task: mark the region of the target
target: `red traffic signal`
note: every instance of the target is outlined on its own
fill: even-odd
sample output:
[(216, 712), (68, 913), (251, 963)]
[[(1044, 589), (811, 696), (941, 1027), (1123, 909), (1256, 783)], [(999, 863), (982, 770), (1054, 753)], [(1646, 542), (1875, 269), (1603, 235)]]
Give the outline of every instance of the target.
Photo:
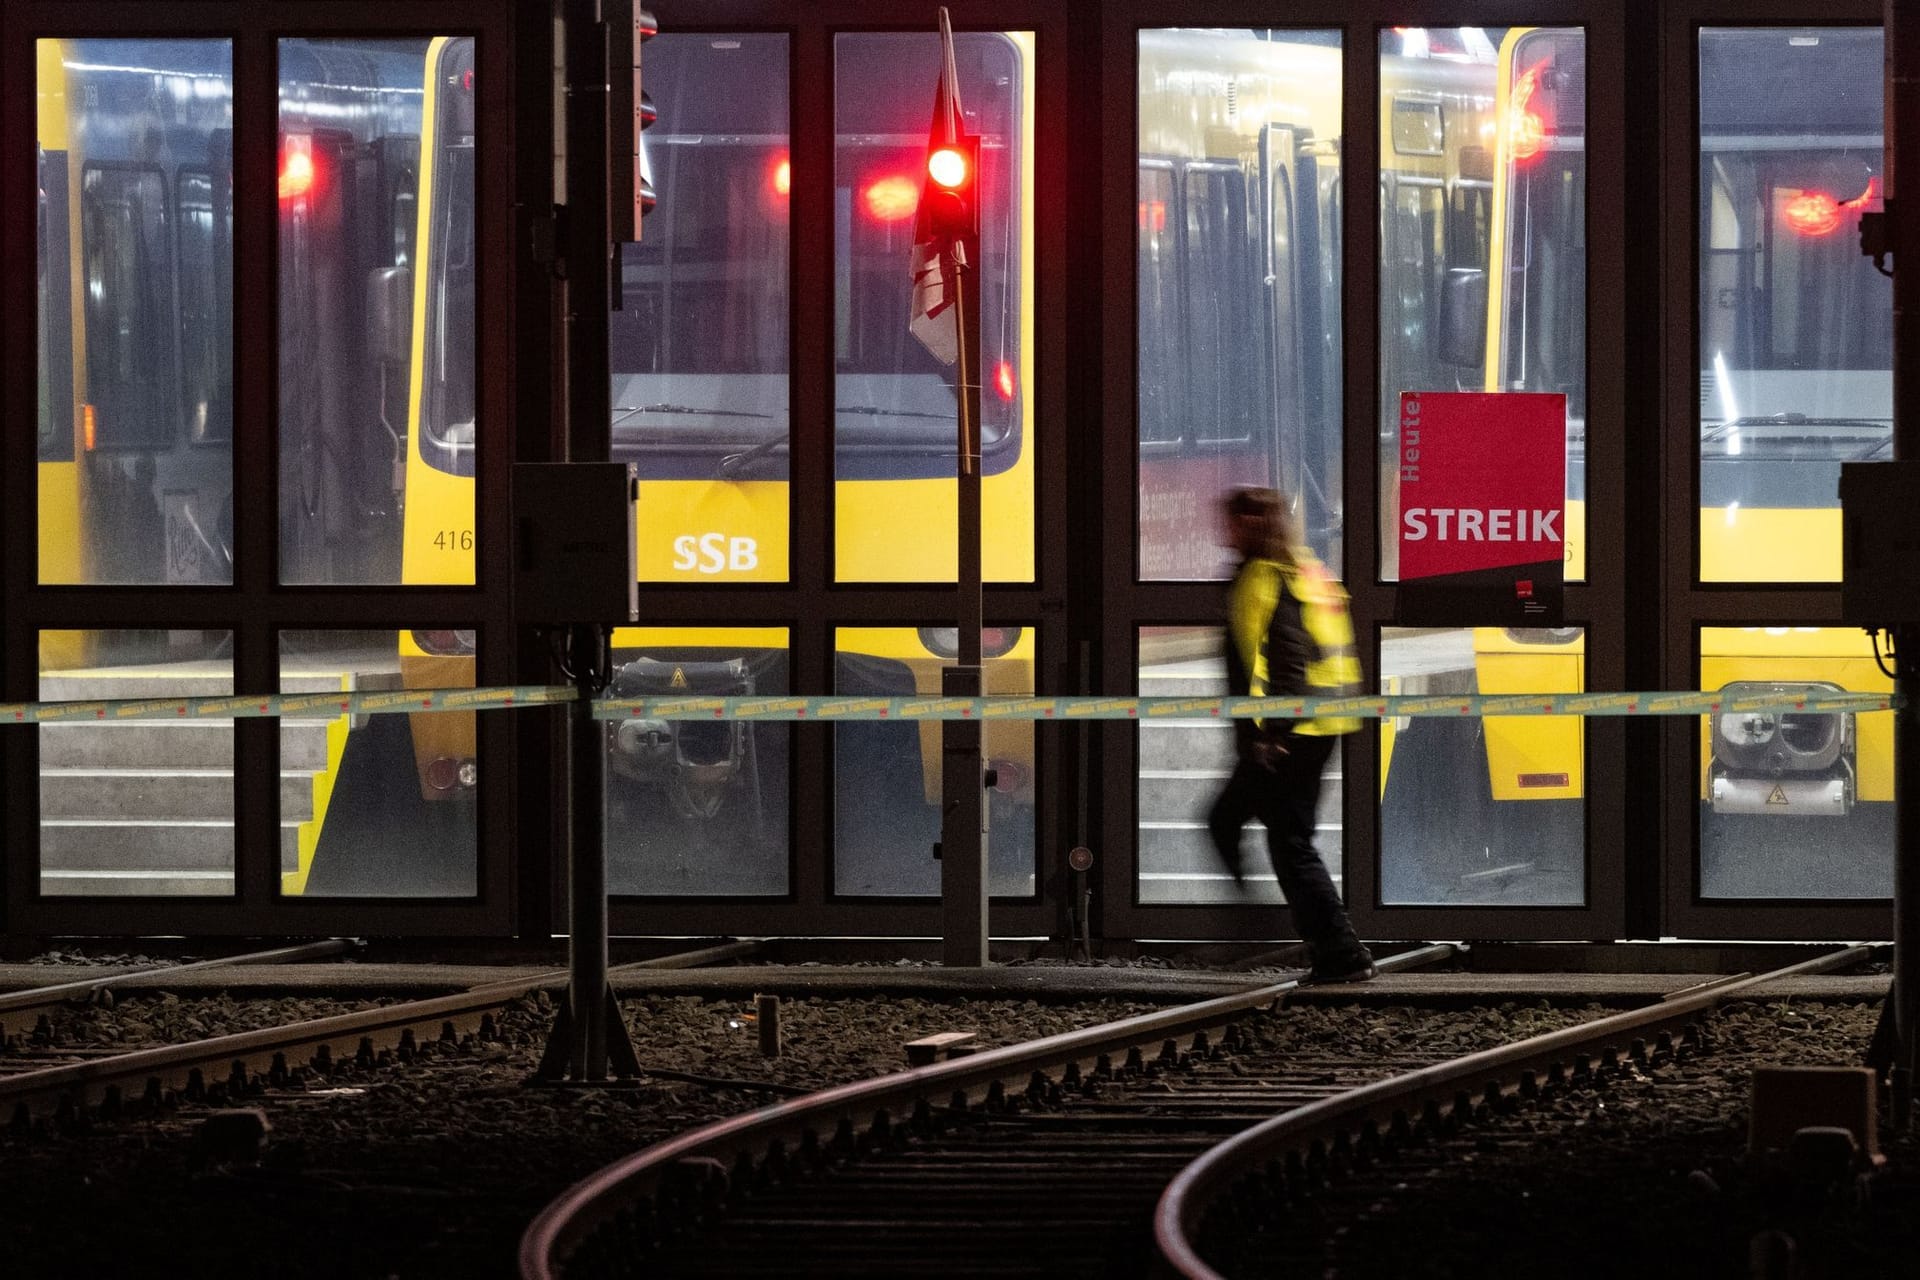
[(973, 237), (978, 231), (978, 138), (963, 137), (953, 142), (934, 147), (927, 153), (926, 182), (923, 195), (931, 228), (938, 235), (950, 237)]
[(947, 190), (957, 191), (966, 186), (971, 176), (971, 159), (967, 152), (955, 146), (944, 146), (934, 150), (929, 154), (927, 164), (928, 176), (938, 186)]

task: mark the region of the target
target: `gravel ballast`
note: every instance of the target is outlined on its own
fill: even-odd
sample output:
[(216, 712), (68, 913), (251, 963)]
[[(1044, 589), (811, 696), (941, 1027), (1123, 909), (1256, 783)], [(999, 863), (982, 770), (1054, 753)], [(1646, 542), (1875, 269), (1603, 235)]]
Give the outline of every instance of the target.
[[(818, 1086), (899, 1070), (905, 1041), (943, 1030), (977, 1030), (984, 1048), (1106, 1022), (1160, 1007), (1137, 1001), (954, 1001), (907, 998), (782, 1001), (783, 1056), (761, 1057), (752, 1001), (663, 995), (622, 1000), (643, 1068), (664, 1072), (625, 1089), (527, 1089), (553, 1010), (539, 993), (507, 1012), (499, 1041), (433, 1049), (412, 1065), (362, 1071), (348, 1064), (301, 1092), (273, 1092), (240, 1104), (263, 1110), (272, 1129), (259, 1163), (220, 1163), (195, 1139), (211, 1108), (183, 1106), (162, 1116), (65, 1134), (0, 1137), (0, 1275), (17, 1276), (505, 1277), (512, 1274), (514, 1248), (525, 1223), (560, 1190), (591, 1171), (669, 1135)], [(1270, 1030), (1289, 1042), (1331, 1053), (1452, 1052), (1537, 1033), (1600, 1013), (1516, 1002), (1465, 1012), (1366, 1006), (1301, 1006), (1283, 1012)], [(64, 1009), (55, 1021), (55, 1043), (139, 1046), (348, 1011), (372, 1003), (317, 999), (237, 1000), (134, 992), (113, 1007)], [(1727, 1171), (1744, 1137), (1744, 1076), (1728, 1077), (1720, 1113), (1661, 1118), (1657, 1091), (1631, 1107), (1609, 1096), (1604, 1137), (1631, 1151), (1654, 1135), (1669, 1140), (1660, 1168), (1705, 1169), (1723, 1189), (1739, 1180)], [(1753, 1039), (1808, 1060), (1857, 1061), (1874, 1006), (1821, 1005), (1777, 1015), (1768, 1005), (1739, 1009)], [(1431, 1217), (1401, 1212), (1428, 1275), (1442, 1258), (1484, 1259), (1483, 1242), (1436, 1229), (1455, 1212), (1436, 1201)], [(1498, 1204), (1506, 1198), (1548, 1204), (1552, 1151), (1508, 1181), (1460, 1189), (1461, 1200)], [(1583, 1181), (1574, 1203), (1592, 1221), (1611, 1220), (1599, 1192), (1648, 1178), (1618, 1171)], [(1560, 1274), (1541, 1264), (1526, 1274)]]

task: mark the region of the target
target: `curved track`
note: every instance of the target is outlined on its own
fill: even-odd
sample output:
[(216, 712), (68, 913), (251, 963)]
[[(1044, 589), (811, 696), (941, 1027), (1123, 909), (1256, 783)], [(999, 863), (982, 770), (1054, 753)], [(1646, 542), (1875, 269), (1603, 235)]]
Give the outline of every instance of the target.
[[(1484, 1106), (1494, 1064), (1511, 1065), (1515, 1097), (1533, 1087), (1521, 1072), (1586, 1072), (1609, 1045), (1681, 1031), (1717, 999), (1757, 982), (1851, 963), (1866, 953), (1856, 949), (1758, 978), (1729, 978), (1676, 994), (1656, 1006), (1466, 1058), (1302, 1057), (1297, 1048), (1277, 1052), (1249, 1013), (1278, 1003), (1296, 984), (1288, 983), (832, 1089), (739, 1116), (658, 1144), (571, 1187), (536, 1219), (521, 1242), (523, 1280), (611, 1276), (962, 1276), (1029, 1275), (1104, 1277), (1147, 1274), (1157, 1263), (1154, 1232), (1170, 1258), (1212, 1276), (1183, 1232), (1233, 1190), (1244, 1170), (1261, 1169), (1296, 1144), (1305, 1168), (1345, 1149), (1345, 1125), (1359, 1136), (1436, 1118), (1438, 1106)], [(1275, 1113), (1304, 1118), (1277, 1147), (1243, 1135), (1272, 1131)], [(1441, 946), (1390, 959), (1383, 968), (1405, 968), (1452, 953)], [(1194, 1163), (1223, 1148), (1226, 1163)], [(1171, 1182), (1188, 1190), (1162, 1201)]]
[[(1233, 1023), (1275, 1004), (1297, 985), (1289, 982), (833, 1088), (740, 1116), (657, 1144), (575, 1185), (536, 1219), (522, 1242), (521, 1273), (528, 1278), (661, 1274), (991, 1275), (986, 1226), (1007, 1240), (1004, 1267), (1029, 1275), (1044, 1264), (1056, 1274), (1110, 1275), (1114, 1256), (1142, 1259), (1151, 1246), (1145, 1228), (1157, 1192), (1188, 1157), (1267, 1114), (1382, 1074), (1378, 1063), (1274, 1061), (1255, 1071), (1255, 1039)], [(1455, 952), (1437, 945), (1383, 960), (1388, 971), (1439, 961)], [(1114, 1223), (1128, 1221), (1137, 1236), (1117, 1249)], [(863, 1152), (888, 1154), (868, 1164), (851, 1160)], [(940, 1131), (942, 1142), (908, 1145)], [(787, 1177), (808, 1169), (826, 1177)]]
[(1268, 1266), (1245, 1266), (1247, 1239), (1270, 1214), (1272, 1197), (1289, 1193), (1310, 1194), (1340, 1164), (1456, 1128), (1483, 1113), (1510, 1109), (1552, 1088), (1610, 1070), (1623, 1060), (1642, 1062), (1699, 1046), (1698, 1022), (1722, 1000), (1778, 979), (1841, 968), (1865, 960), (1870, 948), (1855, 946), (1759, 976), (1740, 975), (1672, 994), (1657, 1004), (1460, 1058), (1369, 1085), (1278, 1115), (1225, 1141), (1188, 1164), (1168, 1186), (1156, 1210), (1153, 1234), (1170, 1271), (1189, 1280), (1225, 1280), (1215, 1263), (1235, 1258), (1237, 1274), (1274, 1274)]

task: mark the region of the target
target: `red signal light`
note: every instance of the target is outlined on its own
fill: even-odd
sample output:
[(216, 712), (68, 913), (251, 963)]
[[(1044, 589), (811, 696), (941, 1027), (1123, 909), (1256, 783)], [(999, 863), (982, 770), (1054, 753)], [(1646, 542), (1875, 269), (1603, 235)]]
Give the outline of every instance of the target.
[(789, 157), (782, 156), (776, 163), (772, 172), (771, 184), (775, 195), (782, 197), (789, 197), (791, 186), (791, 167)]
[(1829, 234), (1838, 228), (1841, 222), (1838, 203), (1825, 192), (1813, 191), (1803, 193), (1788, 200), (1783, 208), (1783, 215), (1790, 228), (1801, 235), (1815, 237)]
[(994, 378), (994, 386), (1002, 401), (1010, 402), (1014, 399), (1016, 387), (1014, 373), (1010, 362), (1003, 360), (997, 363)]
[(965, 152), (955, 147), (940, 147), (929, 153), (927, 161), (927, 173), (935, 184), (948, 190), (956, 190), (966, 185), (970, 176), (969, 158)]
[(307, 140), (303, 138), (288, 138), (284, 147), (278, 183), (279, 198), (283, 200), (295, 199), (307, 195), (313, 186), (315, 175), (315, 168)]
[(1878, 177), (1870, 177), (1866, 188), (1861, 195), (1845, 202), (1839, 202), (1824, 191), (1806, 191), (1785, 201), (1782, 214), (1789, 227), (1798, 234), (1811, 237), (1829, 235), (1841, 226), (1843, 211), (1863, 211), (1878, 195)]

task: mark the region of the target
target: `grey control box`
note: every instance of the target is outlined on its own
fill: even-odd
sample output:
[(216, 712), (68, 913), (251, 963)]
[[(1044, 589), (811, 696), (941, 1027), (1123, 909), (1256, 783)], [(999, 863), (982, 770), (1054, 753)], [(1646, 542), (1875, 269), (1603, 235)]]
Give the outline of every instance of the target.
[(513, 602), (515, 619), (524, 624), (620, 623), (638, 620), (636, 534), (637, 471), (631, 463), (517, 463), (511, 469), (511, 526), (514, 543)]
[(1920, 624), (1920, 518), (1916, 518), (1916, 507), (1920, 507), (1920, 460), (1842, 463), (1839, 491), (1842, 507), (1842, 555), (1841, 618), (1844, 623), (1868, 627)]

